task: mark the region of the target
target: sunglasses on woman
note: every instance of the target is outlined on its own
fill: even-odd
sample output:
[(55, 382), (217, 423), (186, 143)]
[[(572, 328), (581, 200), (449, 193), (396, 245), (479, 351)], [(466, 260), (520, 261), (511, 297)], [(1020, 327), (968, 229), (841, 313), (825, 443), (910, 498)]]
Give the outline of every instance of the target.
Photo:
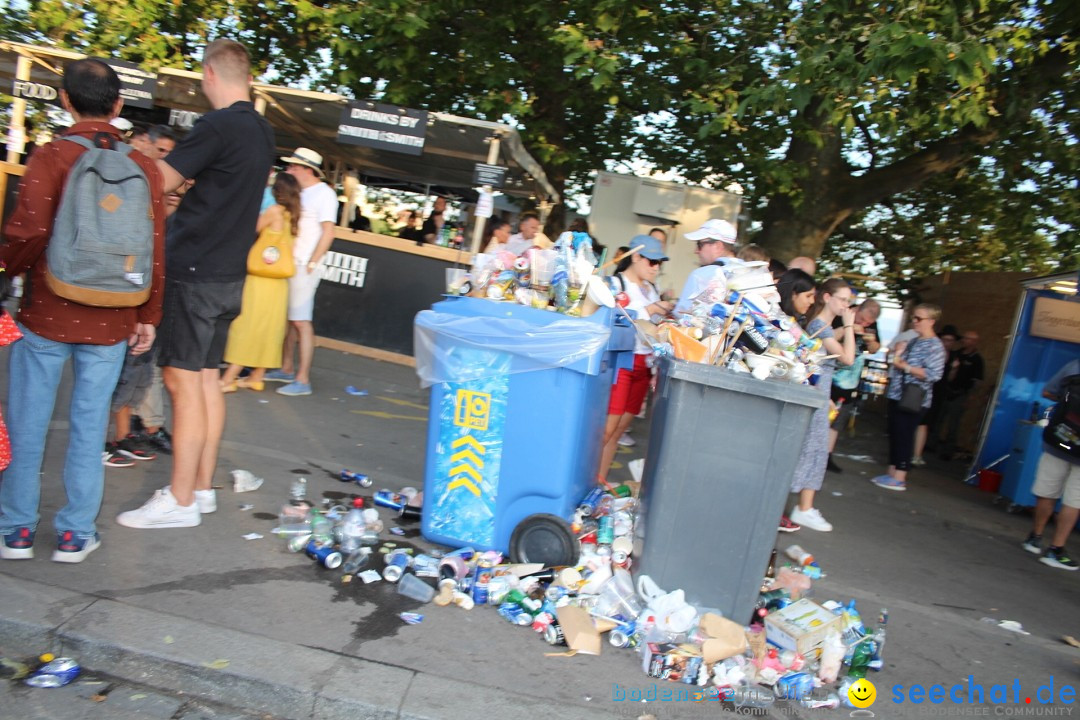
[(662, 260), (658, 260), (650, 259), (646, 258), (650, 266), (655, 267), (659, 266), (661, 265), (663, 261)]

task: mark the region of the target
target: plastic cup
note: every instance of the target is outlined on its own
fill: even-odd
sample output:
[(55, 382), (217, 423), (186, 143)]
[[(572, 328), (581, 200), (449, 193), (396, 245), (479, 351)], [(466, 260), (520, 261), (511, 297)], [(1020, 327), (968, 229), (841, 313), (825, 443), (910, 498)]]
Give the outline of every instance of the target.
[(615, 568), (611, 578), (604, 583), (599, 592), (599, 599), (596, 606), (596, 613), (603, 616), (621, 616), (629, 620), (634, 619), (642, 612), (643, 608), (635, 590), (632, 578), (629, 572), (621, 568)]
[(397, 584), (397, 592), (402, 595), (424, 603), (430, 602), (435, 596), (435, 589), (429, 584), (412, 573), (405, 573), (401, 577)]
[(531, 270), (530, 279), (533, 288), (538, 289), (545, 290), (550, 287), (552, 278), (555, 270), (556, 253), (552, 250), (534, 250), (529, 250), (529, 258)]
[(445, 268), (446, 293), (451, 294), (457, 294), (468, 272), (465, 268)]

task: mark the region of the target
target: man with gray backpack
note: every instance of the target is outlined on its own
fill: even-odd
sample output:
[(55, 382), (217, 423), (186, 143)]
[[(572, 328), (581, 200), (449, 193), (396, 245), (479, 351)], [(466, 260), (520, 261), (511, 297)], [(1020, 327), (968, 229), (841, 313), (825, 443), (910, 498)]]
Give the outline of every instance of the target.
[(119, 77), (105, 62), (85, 58), (67, 65), (60, 101), (76, 122), (64, 135), (38, 149), (30, 159), (20, 186), (17, 206), (5, 226), (0, 258), (12, 275), (27, 274), (17, 320), (24, 337), (11, 345), (8, 400), (12, 461), (0, 480), (0, 559), (31, 559), (39, 518), (40, 476), (46, 438), (63, 369), (70, 357), (74, 367), (68, 443), (62, 478), (68, 501), (53, 520), (58, 539), (53, 561), (79, 563), (101, 543), (95, 524), (103, 496), (104, 472), (101, 455), (107, 429), (110, 401), (126, 353), (143, 353), (151, 347), (161, 315), (164, 284), (164, 209), (162, 177), (154, 162), (121, 142), (118, 131), (108, 123), (122, 108)]

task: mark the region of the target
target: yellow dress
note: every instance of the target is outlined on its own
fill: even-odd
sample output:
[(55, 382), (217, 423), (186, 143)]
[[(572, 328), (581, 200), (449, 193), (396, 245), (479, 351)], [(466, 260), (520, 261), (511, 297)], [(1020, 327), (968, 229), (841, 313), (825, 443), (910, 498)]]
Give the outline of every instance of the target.
[[(283, 343), (287, 328), (288, 278), (268, 278), (247, 274), (243, 292), (241, 313), (231, 324), (224, 357), (227, 363), (256, 368), (277, 368), (281, 366)], [(280, 246), (282, 253), (291, 255), (293, 244), (290, 215), (286, 210), (284, 217), (284, 230), (280, 232)]]

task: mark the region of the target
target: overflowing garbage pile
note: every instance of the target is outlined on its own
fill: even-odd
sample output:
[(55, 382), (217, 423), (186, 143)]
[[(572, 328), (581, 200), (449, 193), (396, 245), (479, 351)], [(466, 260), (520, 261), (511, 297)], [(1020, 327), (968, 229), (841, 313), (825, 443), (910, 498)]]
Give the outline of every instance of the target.
[[(329, 570), (341, 571), (341, 582), (387, 582), (396, 584), (398, 593), (420, 602), (471, 610), (478, 606), (491, 606), (504, 620), (533, 632), (560, 653), (601, 654), (604, 634), (612, 647), (639, 653), (645, 675), (672, 683), (672, 697), (725, 700), (739, 707), (767, 708), (778, 700), (793, 700), (813, 709), (850, 705), (847, 688), (870, 670), (880, 670), (885, 637), (885, 610), (872, 630), (863, 622), (853, 600), (846, 605), (831, 601), (819, 604), (812, 599), (812, 582), (823, 574), (811, 555), (796, 545), (784, 551), (790, 562), (780, 566), (774, 551), (752, 618), (723, 618), (718, 611), (689, 605), (681, 589), (661, 590), (646, 576), (632, 577), (634, 527), (639, 506), (629, 487), (595, 488), (580, 503), (571, 525), (581, 542), (581, 555), (575, 566), (554, 568), (535, 564), (509, 563), (500, 553), (469, 548), (420, 554), (383, 539), (385, 512), (396, 518), (419, 518), (424, 494), (408, 487), (399, 493), (381, 489), (373, 494), (373, 507), (365, 507), (364, 498), (354, 498), (350, 506), (317, 507), (306, 500), (306, 484), (303, 478), (294, 481), (289, 503), (283, 507), (275, 533), (284, 539), (290, 551), (303, 553)], [(370, 479), (345, 470), (340, 480), (370, 488)], [(422, 622), (423, 614), (403, 611), (400, 618), (411, 625)]]
[(761, 380), (770, 379), (813, 384), (821, 361), (827, 359), (821, 339), (805, 332), (796, 320), (781, 309), (779, 296), (766, 263), (727, 259), (720, 274), (701, 292), (691, 300), (689, 310), (661, 321), (653, 334), (655, 338), (654, 349), (658, 354), (670, 354), (679, 359), (725, 367), (735, 372), (748, 373)]
[[(804, 332), (795, 319), (780, 310), (780, 298), (766, 263), (724, 259), (719, 276), (692, 300), (688, 311), (667, 317), (631, 318), (658, 355), (671, 355), (679, 359), (727, 367), (736, 372), (749, 373), (761, 380), (772, 379), (811, 384), (825, 355), (821, 340)], [(447, 289), (452, 293), (550, 309), (573, 316), (586, 316), (602, 305), (626, 308), (628, 297), (616, 283), (607, 283), (598, 275), (589, 235), (566, 232), (550, 250), (530, 249), (520, 257), (508, 252), (476, 255), (471, 269)]]
[(573, 316), (589, 315), (602, 304), (613, 304), (597, 272), (597, 259), (593, 252), (591, 237), (585, 233), (564, 232), (550, 249), (531, 248), (520, 256), (508, 251), (476, 254), (469, 273), (455, 280), (447, 289), (451, 294), (466, 295), (501, 301), (508, 301), (540, 309), (551, 307), (558, 312)]

